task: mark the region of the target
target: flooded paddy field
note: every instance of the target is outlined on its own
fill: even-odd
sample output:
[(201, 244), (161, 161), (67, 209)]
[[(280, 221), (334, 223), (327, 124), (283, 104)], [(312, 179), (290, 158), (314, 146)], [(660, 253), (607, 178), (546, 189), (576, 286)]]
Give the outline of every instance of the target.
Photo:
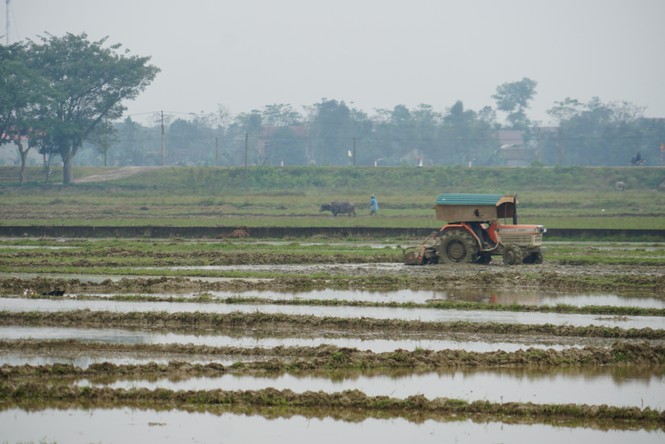
[(607, 428), (602, 424), (577, 425), (507, 422), (492, 420), (447, 417), (409, 421), (401, 418), (343, 418), (327, 416), (325, 411), (314, 417), (297, 412), (285, 417), (269, 410), (261, 414), (225, 412), (204, 412), (181, 410), (158, 410), (123, 407), (119, 408), (70, 408), (37, 410), (10, 409), (0, 412), (0, 427), (7, 442), (41, 442), (46, 437), (50, 441), (71, 443), (108, 442), (156, 442), (171, 443), (194, 442), (288, 442), (296, 444), (308, 444), (312, 442), (336, 444), (341, 440), (353, 442), (407, 442), (430, 443), (453, 442), (467, 443), (496, 442), (558, 444), (572, 441), (614, 443), (637, 442), (646, 444), (663, 442), (662, 431)]
[[(59, 352), (50, 352), (47, 357), (43, 352), (9, 352), (0, 357), (0, 365), (17, 366), (33, 366), (67, 364), (82, 368), (87, 368), (92, 364), (107, 363), (115, 365), (143, 365), (151, 363), (164, 364), (182, 359), (181, 355), (171, 355), (166, 353), (158, 355), (151, 353), (146, 354), (110, 353), (88, 352), (85, 356), (77, 351), (61, 351)], [(188, 362), (196, 364), (216, 363), (228, 366), (247, 358), (239, 357), (232, 357), (216, 359), (205, 356), (188, 356)]]
[[(589, 440), (593, 442), (663, 442), (665, 436), (665, 272), (652, 261), (662, 250), (661, 246), (622, 250), (646, 260), (632, 264), (567, 265), (565, 261), (529, 266), (451, 266), (408, 267), (396, 262), (364, 262), (336, 256), (308, 263), (282, 263), (286, 258), (262, 254), (257, 264), (223, 263), (227, 255), (192, 265), (197, 253), (190, 242), (177, 257), (189, 265), (158, 263), (176, 256), (155, 251), (152, 266), (149, 249), (164, 247), (152, 240), (138, 263), (121, 264), (122, 249), (111, 251), (105, 265), (103, 252), (88, 253), (77, 246), (9, 248), (0, 257), (0, 429), (5, 442), (124, 442), (142, 439), (164, 442), (245, 442), (287, 440), (292, 443), (349, 440), (441, 442), (561, 442)], [(29, 271), (35, 263), (42, 271)], [(314, 241), (307, 248), (322, 247)], [(47, 295), (54, 289), (64, 294)]]
[[(592, 293), (572, 290), (562, 291), (543, 289), (504, 289), (458, 288), (447, 290), (395, 289), (387, 290), (343, 289), (318, 288), (320, 289), (295, 289), (278, 291), (270, 290), (236, 290), (206, 291), (205, 295), (212, 301), (223, 301), (232, 298), (257, 299), (285, 302), (289, 301), (310, 300), (379, 303), (383, 302), (421, 304), (444, 302), (463, 302), (484, 303), (488, 305), (509, 305), (513, 304), (539, 306), (569, 305), (579, 307), (590, 305), (665, 309), (665, 297), (658, 297), (648, 293), (618, 294), (607, 292)], [(146, 299), (195, 299), (201, 296), (202, 292), (172, 292), (135, 293)], [(83, 282), (101, 283), (107, 280), (117, 281), (130, 278), (138, 279), (138, 276), (122, 276), (75, 275), (76, 279)], [(94, 293), (76, 292), (66, 296), (80, 298), (112, 298), (119, 293)], [(35, 273), (12, 274), (14, 278), (31, 279), (43, 276)], [(58, 274), (48, 276), (53, 279), (71, 279), (71, 275)]]
[(180, 303), (160, 302), (128, 302), (101, 300), (35, 299), (0, 298), (0, 311), (11, 312), (63, 312), (80, 310), (125, 313), (142, 312), (186, 313), (253, 313), (257, 312), (269, 314), (314, 316), (327, 317), (416, 320), (427, 322), (450, 322), (455, 321), (468, 322), (509, 324), (540, 324), (582, 326), (594, 326), (665, 329), (665, 320), (657, 316), (601, 316), (585, 314), (491, 311), (475, 310), (445, 310), (410, 308), (360, 307), (338, 305), (330, 307), (326, 306), (246, 304), (218, 304), (187, 302)]
[(258, 390), (272, 388), (279, 390), (289, 389), (299, 393), (307, 391), (341, 392), (348, 390), (360, 390), (370, 396), (388, 395), (392, 397), (401, 398), (425, 394), (429, 397), (449, 397), (473, 401), (482, 400), (493, 402), (531, 402), (543, 404), (556, 404), (577, 403), (629, 407), (637, 405), (661, 410), (665, 408), (665, 376), (662, 371), (653, 372), (648, 369), (631, 370), (603, 369), (574, 369), (496, 369), (490, 370), (468, 369), (457, 369), (423, 373), (406, 372), (402, 370), (377, 375), (370, 372), (338, 371), (331, 377), (287, 374), (268, 376), (226, 374), (216, 377), (208, 377), (144, 379), (124, 379), (104, 382), (110, 378), (86, 379), (75, 382), (82, 387), (107, 387), (115, 389), (131, 389), (136, 388), (182, 390)]
[[(546, 350), (562, 350), (568, 348), (580, 348), (584, 346), (610, 347), (617, 339), (611, 338), (548, 337), (533, 335), (502, 335), (457, 333), (451, 334), (429, 334), (423, 335), (413, 334), (388, 337), (378, 334), (352, 335), (329, 331), (325, 332), (315, 330), (298, 335), (273, 333), (271, 336), (261, 332), (246, 331), (244, 335), (240, 332), (233, 334), (202, 332), (197, 334), (171, 331), (131, 330), (100, 328), (42, 327), (18, 327), (0, 327), (0, 341), (34, 340), (39, 341), (62, 341), (75, 340), (80, 343), (107, 344), (135, 344), (182, 345), (243, 348), (244, 349), (286, 347), (316, 347), (322, 345), (329, 345), (345, 349), (367, 350), (376, 353), (419, 349), (436, 350), (463, 350), (475, 352), (490, 352), (497, 351), (512, 352), (528, 348)], [(664, 340), (653, 340), (637, 339), (631, 342), (642, 343), (647, 342), (654, 345), (665, 344)], [(16, 353), (8, 351), (0, 358), (0, 363)], [(51, 357), (55, 351), (49, 350)]]

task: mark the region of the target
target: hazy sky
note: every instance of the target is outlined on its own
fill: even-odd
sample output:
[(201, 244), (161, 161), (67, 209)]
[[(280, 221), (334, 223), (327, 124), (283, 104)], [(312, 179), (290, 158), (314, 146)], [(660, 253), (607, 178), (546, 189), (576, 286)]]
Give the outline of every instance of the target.
[[(495, 106), (492, 96), (498, 85), (527, 77), (539, 83), (528, 117), (548, 123), (546, 112), (557, 101), (570, 97), (585, 102), (597, 95), (603, 102), (626, 101), (646, 108), (645, 116), (665, 118), (665, 0), (207, 0), (9, 0), (10, 43), (48, 33), (60, 36), (67, 32), (78, 34), (85, 32), (92, 41), (107, 36), (109, 43), (120, 43), (133, 54), (152, 57), (151, 62), (163, 70), (140, 97), (126, 105), (138, 121), (140, 114), (159, 111), (185, 113), (212, 112), (221, 104), (234, 114), (278, 103), (292, 104), (296, 109), (319, 102), (322, 98), (339, 100), (372, 114), (375, 109), (391, 109), (400, 103), (411, 108), (425, 102), (442, 113), (460, 99), (467, 109), (478, 110), (487, 105)], [(1, 0), (2, 34), (6, 34), (5, 0)]]

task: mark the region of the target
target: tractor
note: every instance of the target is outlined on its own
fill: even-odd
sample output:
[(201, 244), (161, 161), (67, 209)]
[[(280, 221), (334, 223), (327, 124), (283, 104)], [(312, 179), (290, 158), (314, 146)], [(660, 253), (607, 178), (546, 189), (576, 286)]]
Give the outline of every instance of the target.
[[(541, 249), (542, 237), (546, 230), (542, 225), (517, 225), (517, 196), (496, 194), (453, 194), (449, 193), (439, 195), (434, 206), (436, 218), (448, 222), (439, 231), (435, 231), (418, 246), (404, 249), (404, 262), (408, 265), (421, 265), (439, 263), (472, 263), (489, 264), (493, 256), (501, 255), (506, 265), (527, 264), (540, 264), (544, 260)], [(508, 218), (513, 224), (505, 223)]]

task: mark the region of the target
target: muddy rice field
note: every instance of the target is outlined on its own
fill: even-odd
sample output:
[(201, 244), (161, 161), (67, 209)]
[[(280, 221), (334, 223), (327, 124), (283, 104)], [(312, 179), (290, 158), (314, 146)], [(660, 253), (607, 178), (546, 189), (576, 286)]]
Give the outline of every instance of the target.
[(297, 245), (273, 241), (268, 249), (254, 248), (251, 240), (225, 241), (217, 252), (214, 243), (162, 240), (127, 242), (110, 249), (103, 242), (16, 238), (0, 240), (0, 443), (225, 442), (288, 442), (294, 444), (353, 442), (464, 442), (468, 443), (665, 442), (665, 244), (595, 244), (596, 260), (568, 245), (552, 245), (552, 259), (538, 265), (434, 265), (418, 267), (402, 265), (398, 245), (347, 243), (340, 254), (325, 254), (326, 242)]

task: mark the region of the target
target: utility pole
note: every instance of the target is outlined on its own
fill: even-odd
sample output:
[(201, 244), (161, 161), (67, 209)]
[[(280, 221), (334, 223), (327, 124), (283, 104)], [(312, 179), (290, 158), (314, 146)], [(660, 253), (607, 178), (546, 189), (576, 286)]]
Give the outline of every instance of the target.
[(562, 137), (562, 133), (561, 128), (559, 128), (558, 133), (557, 143), (558, 147), (558, 164), (559, 166), (563, 166), (564, 159), (564, 155)]
[(9, 46), (10, 42), (10, 35), (9, 37), (10, 31), (10, 23), (9, 14), (10, 4), (10, 0), (6, 0), (6, 46)]
[(247, 173), (248, 167), (248, 134), (249, 133), (245, 132), (245, 139), (244, 152), (245, 150), (244, 163), (245, 170)]
[(218, 166), (219, 164), (219, 150), (218, 137), (215, 137), (215, 166)]
[(353, 165), (355, 168), (356, 164), (356, 137), (353, 137)]
[(164, 130), (164, 120), (163, 111), (161, 111), (161, 166), (165, 166), (165, 157), (164, 138), (165, 133)]
[(247, 187), (248, 181), (248, 134), (249, 133), (245, 132), (245, 147), (244, 172), (244, 183), (245, 187)]

